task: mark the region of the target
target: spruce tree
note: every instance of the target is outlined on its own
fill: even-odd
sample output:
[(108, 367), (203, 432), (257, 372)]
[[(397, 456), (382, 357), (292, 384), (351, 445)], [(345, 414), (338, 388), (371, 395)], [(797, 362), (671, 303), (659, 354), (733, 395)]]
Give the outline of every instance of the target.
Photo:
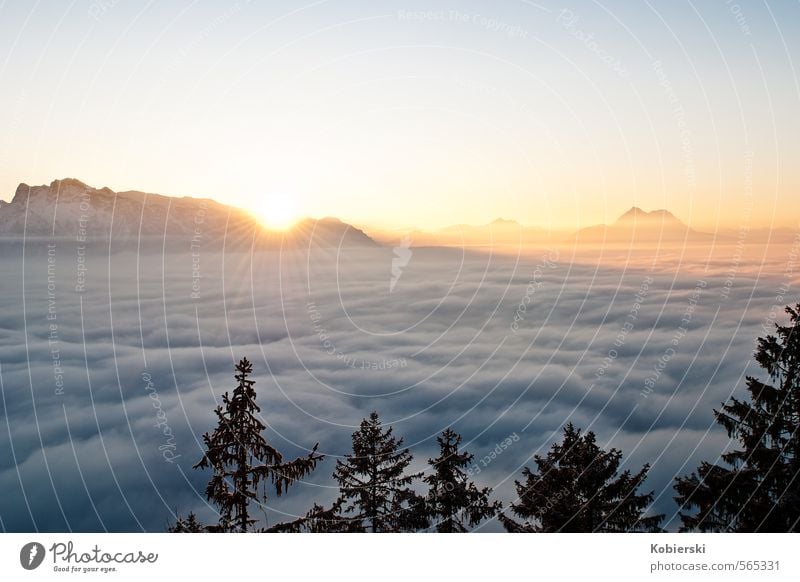
[(729, 437), (739, 442), (739, 447), (721, 455), (723, 465), (702, 462), (696, 473), (675, 479), (676, 499), (681, 508), (692, 513), (681, 513), (682, 529), (718, 532), (800, 532), (800, 400), (800, 303), (795, 308), (787, 307), (789, 325), (776, 325), (776, 334), (758, 339), (755, 358), (770, 380), (766, 383), (754, 377), (747, 377), (746, 384), (749, 400), (742, 400), (732, 397), (718, 410), (714, 410), (715, 419), (726, 431)]
[(290, 485), (310, 473), (323, 457), (316, 453), (317, 444), (308, 455), (291, 461), (284, 461), (283, 456), (265, 440), (262, 434), (266, 427), (256, 416), (261, 410), (256, 403), (255, 381), (251, 380), (252, 365), (245, 357), (235, 367), (237, 385), (230, 396), (226, 392), (222, 397), (223, 404), (215, 409), (218, 422), (214, 432), (202, 435), (207, 451), (194, 468), (212, 468), (213, 474), (205, 490), (208, 500), (217, 505), (219, 512), (219, 524), (209, 530), (228, 532), (245, 532), (251, 530), (256, 521), (250, 512), (250, 503), (266, 501), (268, 484), (274, 488), (277, 496), (282, 495)]
[(306, 514), (290, 522), (279, 523), (267, 529), (266, 532), (285, 533), (322, 533), (345, 532), (351, 531), (349, 526), (351, 525), (349, 521), (340, 517), (341, 506), (342, 504), (341, 500), (337, 500), (329, 509), (314, 502), (312, 507)]
[(186, 519), (185, 519), (178, 515), (176, 522), (168, 527), (168, 532), (173, 533), (197, 533), (206, 532), (207, 528), (202, 524), (199, 521), (193, 512), (189, 512)]
[(658, 531), (663, 515), (646, 516), (645, 511), (652, 502), (653, 494), (638, 494), (637, 490), (645, 479), (649, 466), (645, 466), (633, 476), (629, 471), (617, 472), (623, 455), (618, 449), (604, 451), (596, 443), (595, 433), (589, 431), (584, 435), (570, 423), (564, 429), (563, 442), (554, 444), (545, 457), (535, 455), (536, 471), (527, 468), (523, 469), (524, 482), (515, 481), (519, 501), (511, 504), (512, 513), (526, 522), (519, 523), (504, 515), (500, 516), (501, 521), (509, 532), (605, 532)]
[(427, 461), (433, 470), (424, 480), (429, 487), (426, 499), (427, 514), (431, 522), (439, 533), (452, 533), (465, 532), (485, 519), (492, 517), (501, 509), (501, 503), (489, 501), (490, 488), (478, 489), (474, 483), (470, 480), (466, 471), (472, 463), (474, 455), (465, 451), (459, 451), (462, 437), (448, 427), (437, 439), (440, 449), (439, 457)]
[(413, 531), (427, 526), (427, 520), (425, 515), (424, 498), (416, 494), (410, 487), (414, 480), (420, 477), (421, 473), (407, 474), (406, 470), (413, 459), (409, 449), (402, 449), (403, 439), (394, 437), (392, 427), (383, 428), (377, 412), (372, 412), (368, 419), (363, 420), (359, 428), (352, 436), (352, 453), (345, 456), (344, 460), (338, 460), (333, 476), (339, 485), (341, 510), (338, 522), (340, 528), (350, 531), (391, 532)]

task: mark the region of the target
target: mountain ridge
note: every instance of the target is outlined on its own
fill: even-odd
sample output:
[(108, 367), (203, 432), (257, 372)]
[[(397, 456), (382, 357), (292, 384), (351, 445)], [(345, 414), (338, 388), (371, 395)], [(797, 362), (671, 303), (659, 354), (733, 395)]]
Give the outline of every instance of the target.
[(132, 190), (116, 192), (107, 187), (95, 188), (75, 178), (53, 180), (49, 185), (32, 186), (25, 183), (18, 184), (11, 202), (0, 202), (0, 237), (13, 239), (57, 237), (97, 239), (125, 243), (142, 239), (174, 239), (177, 244), (199, 237), (208, 245), (224, 245), (231, 248), (261, 247), (276, 248), (375, 246), (375, 242), (360, 229), (331, 217), (321, 219), (305, 218), (285, 232), (268, 230), (248, 211), (207, 198), (180, 197), (149, 193)]
[(632, 206), (629, 210), (622, 214), (613, 223), (594, 225), (580, 229), (573, 235), (571, 240), (578, 242), (601, 243), (629, 243), (633, 244), (645, 242), (656, 243), (704, 242), (714, 239), (715, 235), (695, 230), (683, 222), (666, 209), (657, 209), (648, 212), (636, 206)]

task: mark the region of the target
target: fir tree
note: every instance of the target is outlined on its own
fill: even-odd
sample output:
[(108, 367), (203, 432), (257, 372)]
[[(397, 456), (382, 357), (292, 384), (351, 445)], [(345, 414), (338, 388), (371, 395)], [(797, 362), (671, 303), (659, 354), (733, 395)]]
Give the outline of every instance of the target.
[(255, 415), (261, 411), (256, 402), (255, 382), (251, 379), (252, 365), (245, 357), (236, 366), (237, 385), (230, 397), (227, 392), (222, 397), (223, 404), (214, 410), (219, 422), (214, 432), (202, 435), (207, 451), (194, 468), (211, 468), (213, 473), (206, 489), (206, 497), (219, 508), (219, 525), (210, 529), (227, 532), (245, 532), (250, 530), (256, 521), (251, 515), (249, 503), (266, 501), (268, 483), (274, 488), (277, 496), (282, 495), (290, 485), (310, 473), (322, 457), (316, 453), (317, 444), (307, 456), (290, 461), (284, 461), (283, 456), (265, 440), (262, 434), (266, 427)]
[(492, 517), (501, 509), (501, 503), (489, 501), (490, 488), (479, 489), (469, 479), (466, 471), (470, 466), (474, 457), (471, 453), (459, 450), (462, 437), (448, 427), (437, 439), (440, 449), (440, 455), (435, 459), (429, 459), (428, 463), (432, 468), (432, 473), (423, 480), (430, 486), (426, 498), (426, 505), (428, 516), (438, 532), (445, 533), (465, 532), (485, 519)]
[(349, 531), (393, 532), (412, 531), (426, 527), (427, 521), (425, 514), (424, 498), (416, 494), (410, 487), (413, 481), (420, 477), (421, 473), (407, 474), (406, 470), (413, 459), (408, 449), (402, 449), (403, 439), (394, 438), (392, 427), (383, 428), (376, 411), (367, 418), (363, 420), (358, 431), (352, 434), (352, 454), (346, 455), (344, 461), (338, 459), (333, 477), (339, 483), (341, 508), (339, 528)]
[(168, 527), (168, 532), (173, 533), (197, 533), (206, 532), (207, 528), (202, 524), (199, 521), (193, 512), (190, 512), (185, 520), (180, 516), (178, 516), (176, 522)]
[(337, 500), (330, 508), (326, 508), (316, 503), (314, 503), (311, 509), (305, 515), (291, 522), (280, 523), (267, 529), (266, 532), (287, 533), (321, 533), (344, 532), (350, 531), (350, 520), (340, 518), (342, 500)]
[(717, 423), (724, 427), (729, 437), (740, 442), (740, 447), (721, 455), (725, 466), (703, 462), (694, 474), (675, 479), (676, 500), (682, 509), (695, 512), (681, 514), (683, 529), (718, 532), (800, 532), (800, 459), (798, 453), (800, 443), (800, 303), (794, 308), (785, 308), (790, 317), (789, 326), (776, 325), (776, 334), (758, 339), (755, 359), (768, 376), (770, 384), (747, 376), (746, 385), (750, 400), (731, 399), (714, 412)]
[(535, 455), (536, 471), (527, 468), (523, 469), (524, 482), (515, 481), (519, 500), (511, 505), (512, 513), (526, 521), (521, 524), (504, 515), (499, 517), (509, 532), (609, 532), (658, 531), (663, 515), (646, 516), (645, 511), (652, 502), (653, 494), (638, 494), (637, 490), (645, 479), (649, 466), (645, 465), (637, 474), (631, 475), (630, 471), (617, 472), (623, 455), (618, 449), (603, 451), (596, 443), (595, 434), (590, 431), (584, 435), (570, 423), (565, 427), (563, 442), (554, 444), (545, 457)]

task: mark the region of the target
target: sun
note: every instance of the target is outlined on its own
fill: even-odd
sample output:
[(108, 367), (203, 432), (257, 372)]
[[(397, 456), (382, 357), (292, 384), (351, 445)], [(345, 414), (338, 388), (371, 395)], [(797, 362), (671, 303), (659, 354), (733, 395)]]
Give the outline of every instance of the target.
[(300, 218), (299, 212), (291, 194), (286, 193), (282, 194), (268, 195), (261, 198), (255, 210), (255, 213), (260, 222), (266, 227), (273, 230), (287, 230), (293, 226)]

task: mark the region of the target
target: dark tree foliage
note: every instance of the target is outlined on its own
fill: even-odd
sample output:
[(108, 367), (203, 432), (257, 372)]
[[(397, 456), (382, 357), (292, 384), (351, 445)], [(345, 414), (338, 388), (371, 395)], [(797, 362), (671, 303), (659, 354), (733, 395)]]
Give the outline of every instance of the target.
[(245, 357), (235, 366), (237, 385), (230, 396), (226, 393), (222, 395), (223, 405), (216, 408), (215, 413), (218, 419), (218, 424), (214, 431), (203, 435), (207, 452), (194, 468), (211, 468), (213, 473), (206, 489), (206, 497), (219, 508), (219, 524), (208, 530), (227, 532), (245, 532), (251, 530), (256, 521), (251, 515), (249, 508), (251, 502), (261, 502), (267, 499), (267, 485), (271, 484), (279, 497), (290, 485), (310, 473), (323, 457), (316, 453), (317, 444), (307, 456), (290, 461), (284, 461), (283, 456), (265, 440), (262, 434), (266, 427), (255, 415), (261, 411), (256, 402), (255, 382), (249, 379), (252, 372), (252, 365)]
[(474, 455), (459, 449), (462, 437), (448, 427), (437, 439), (440, 449), (440, 455), (435, 459), (429, 459), (428, 463), (432, 468), (432, 473), (424, 479), (429, 488), (426, 499), (428, 517), (438, 532), (445, 533), (465, 532), (485, 519), (492, 517), (501, 509), (501, 503), (489, 501), (490, 488), (479, 489), (469, 480), (466, 470), (471, 465)]
[(717, 423), (724, 427), (730, 438), (738, 440), (741, 447), (721, 455), (725, 466), (703, 462), (694, 474), (675, 479), (676, 500), (682, 508), (694, 513), (681, 513), (683, 529), (718, 532), (800, 532), (800, 462), (798, 458), (800, 415), (800, 303), (794, 308), (786, 307), (791, 322), (786, 326), (776, 325), (776, 334), (759, 339), (754, 358), (766, 372), (772, 383), (765, 383), (753, 377), (747, 377), (746, 382), (749, 400), (730, 399), (714, 412)]
[(342, 504), (342, 500), (338, 500), (329, 508), (325, 508), (315, 502), (311, 509), (305, 515), (291, 522), (280, 523), (265, 530), (266, 532), (289, 533), (321, 533), (344, 532), (350, 531), (350, 520), (340, 518), (340, 513)]
[(421, 473), (407, 474), (406, 470), (413, 459), (408, 449), (402, 449), (403, 439), (394, 438), (392, 427), (383, 428), (376, 411), (367, 418), (363, 420), (358, 431), (352, 434), (352, 453), (345, 456), (344, 460), (338, 460), (333, 476), (339, 485), (341, 510), (338, 528), (348, 531), (393, 532), (413, 531), (427, 526), (424, 498), (416, 494), (410, 487), (413, 481), (420, 477)]
[(173, 533), (200, 533), (208, 531), (206, 527), (198, 521), (197, 517), (193, 512), (189, 512), (186, 519), (185, 519), (178, 515), (176, 522), (168, 527), (168, 532)]
[(515, 481), (519, 501), (511, 504), (512, 513), (526, 522), (520, 523), (504, 515), (499, 518), (509, 532), (609, 532), (658, 531), (663, 515), (646, 516), (645, 512), (653, 500), (653, 494), (638, 494), (637, 490), (645, 479), (649, 466), (645, 466), (633, 476), (630, 471), (618, 472), (623, 453), (615, 448), (605, 452), (596, 443), (595, 433), (589, 431), (584, 435), (570, 423), (564, 429), (563, 442), (554, 444), (545, 457), (536, 455), (534, 459), (537, 467), (535, 472), (526, 467), (523, 471), (524, 482)]

